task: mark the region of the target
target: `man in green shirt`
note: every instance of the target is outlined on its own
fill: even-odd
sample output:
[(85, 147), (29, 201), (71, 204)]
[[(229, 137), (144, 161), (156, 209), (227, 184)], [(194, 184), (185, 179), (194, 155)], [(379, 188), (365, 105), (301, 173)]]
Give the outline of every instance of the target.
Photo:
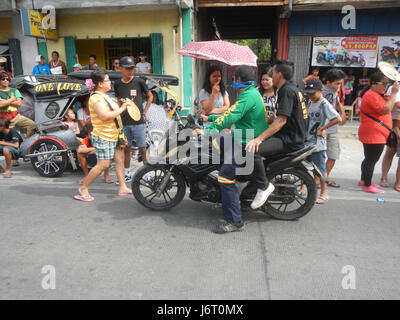
[[(224, 219), (224, 223), (217, 225), (214, 233), (225, 233), (235, 231), (241, 231), (244, 226), (240, 209), (240, 204), (238, 191), (235, 185), (236, 170), (240, 165), (236, 162), (238, 153), (242, 158), (245, 153), (245, 145), (255, 136), (257, 136), (267, 129), (268, 125), (268, 116), (261, 95), (254, 86), (254, 73), (251, 67), (245, 66), (239, 66), (235, 73), (234, 89), (238, 91), (239, 95), (238, 100), (222, 115), (216, 115), (204, 116), (204, 121), (213, 121), (204, 131), (200, 129), (195, 129), (193, 134), (202, 135), (204, 134), (209, 135), (217, 134), (223, 130), (235, 125), (232, 136), (234, 141), (230, 150), (226, 152), (231, 141), (227, 141), (226, 136), (221, 139), (221, 147), (224, 151), (224, 162), (221, 167), (218, 178), (221, 190), (222, 202), (222, 208)], [(266, 184), (266, 181), (255, 179), (258, 190), (255, 200), (261, 196), (265, 199), (260, 206), (265, 202), (274, 189), (272, 184)], [(254, 170), (265, 170), (261, 158), (259, 157), (254, 159)], [(249, 135), (249, 130), (254, 133)]]

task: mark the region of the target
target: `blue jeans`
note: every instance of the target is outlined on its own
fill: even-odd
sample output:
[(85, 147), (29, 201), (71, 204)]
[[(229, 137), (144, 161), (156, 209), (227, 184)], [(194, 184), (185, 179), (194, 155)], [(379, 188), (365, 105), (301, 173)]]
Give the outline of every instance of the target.
[(234, 141), (232, 144), (233, 148), (230, 150), (225, 150), (227, 149), (224, 145), (224, 139), (232, 139), (234, 137), (222, 136), (220, 140), (220, 147), (226, 156), (229, 154), (231, 157), (232, 161), (226, 161), (229, 163), (223, 163), (220, 169), (218, 177), (218, 181), (220, 186), (221, 192), (222, 208), (224, 220), (231, 223), (238, 223), (242, 221), (242, 214), (240, 208), (240, 200), (237, 187), (235, 186), (236, 180), (236, 168), (240, 167), (235, 161), (235, 154), (245, 154), (244, 146), (239, 143)]
[(13, 160), (15, 160), (19, 158), (20, 154), (20, 149), (16, 149), (12, 147), (8, 146), (0, 146), (0, 155), (1, 155), (5, 154), (3, 153), (3, 149), (7, 149), (10, 153), (12, 157)]
[(125, 126), (123, 127), (123, 131), (127, 139), (128, 143), (128, 147), (132, 147), (132, 141), (135, 140), (136, 142), (136, 146), (140, 148), (146, 147), (146, 132), (145, 125), (143, 124), (140, 124), (136, 125), (131, 125)]

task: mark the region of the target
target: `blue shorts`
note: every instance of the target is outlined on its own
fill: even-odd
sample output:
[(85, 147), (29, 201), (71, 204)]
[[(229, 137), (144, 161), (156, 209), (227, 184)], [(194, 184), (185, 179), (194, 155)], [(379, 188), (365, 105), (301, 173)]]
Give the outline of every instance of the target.
[(3, 155), (3, 149), (9, 149), (7, 150), (11, 153), (12, 159), (17, 160), (19, 158), (20, 154), (20, 149), (16, 149), (12, 147), (8, 146), (0, 146), (0, 155)]
[(317, 167), (321, 172), (323, 174), (327, 173), (326, 172), (326, 151), (324, 150), (322, 151), (315, 152), (308, 156), (307, 159), (308, 161), (312, 161)]
[(132, 141), (135, 140), (136, 142), (136, 146), (140, 148), (146, 147), (146, 133), (145, 124), (139, 124), (137, 125), (131, 125), (125, 126), (123, 127), (123, 131), (127, 139), (128, 143), (128, 147), (132, 147)]

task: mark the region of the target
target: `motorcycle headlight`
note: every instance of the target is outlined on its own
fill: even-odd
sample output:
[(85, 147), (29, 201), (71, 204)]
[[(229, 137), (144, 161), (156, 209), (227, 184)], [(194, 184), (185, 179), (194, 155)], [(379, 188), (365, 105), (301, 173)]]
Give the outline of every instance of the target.
[(56, 117), (60, 110), (60, 109), (59, 105), (55, 102), (50, 102), (52, 103), (49, 103), (45, 110), (45, 114), (48, 118), (53, 119)]

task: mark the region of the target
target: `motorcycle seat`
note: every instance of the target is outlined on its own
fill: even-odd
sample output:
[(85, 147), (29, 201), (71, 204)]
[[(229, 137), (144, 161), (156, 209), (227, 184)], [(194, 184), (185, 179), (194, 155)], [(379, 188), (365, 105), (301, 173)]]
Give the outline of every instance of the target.
[(304, 147), (295, 151), (288, 152), (276, 154), (271, 157), (263, 158), (265, 159), (270, 163), (279, 160), (295, 159), (296, 161), (304, 159), (314, 151), (316, 147), (315, 145), (305, 145)]

